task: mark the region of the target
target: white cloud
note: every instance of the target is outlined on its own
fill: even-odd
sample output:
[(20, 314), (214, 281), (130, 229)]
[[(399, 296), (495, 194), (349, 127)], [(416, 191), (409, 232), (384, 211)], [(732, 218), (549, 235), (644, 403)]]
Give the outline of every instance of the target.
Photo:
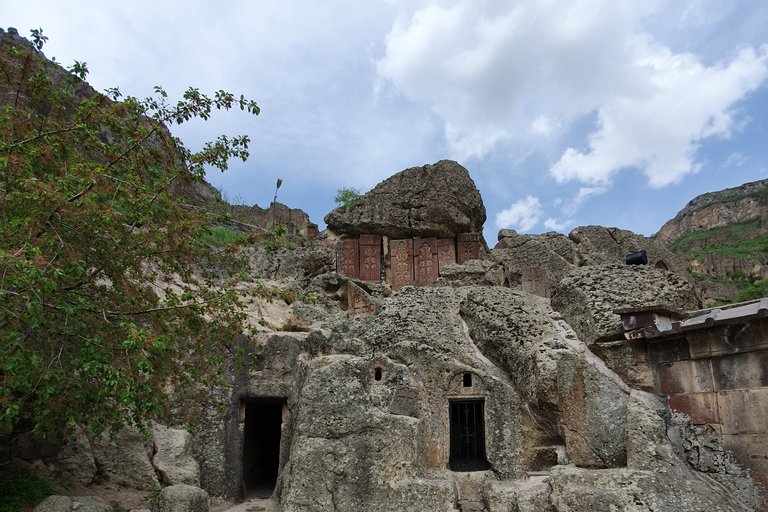
[(573, 221), (571, 220), (558, 221), (558, 220), (553, 218), (549, 218), (544, 222), (544, 226), (551, 231), (565, 232), (567, 227), (573, 225)]
[(743, 48), (729, 64), (705, 67), (691, 54), (673, 54), (666, 48), (645, 40), (638, 40), (634, 65), (642, 85), (631, 94), (608, 99), (598, 109), (599, 129), (590, 135), (589, 150), (584, 153), (569, 147), (550, 171), (559, 182), (575, 180), (593, 184), (608, 184), (615, 173), (626, 167), (638, 167), (645, 173), (652, 187), (659, 188), (679, 181), (685, 174), (697, 172), (696, 153), (703, 139), (713, 136), (728, 137), (733, 127), (732, 106), (762, 83), (768, 75), (768, 46), (761, 47), (759, 53), (750, 48)]
[(538, 223), (543, 212), (539, 199), (529, 195), (525, 199), (521, 199), (511, 205), (509, 209), (504, 210), (496, 214), (496, 225), (497, 229), (514, 228), (521, 232), (525, 232), (529, 231)]
[[(560, 136), (577, 120), (596, 112), (599, 123), (588, 139), (588, 148), (566, 148), (550, 173), (560, 182), (576, 180), (593, 185), (605, 186), (620, 169), (634, 166), (646, 174), (652, 187), (660, 187), (680, 180), (685, 174), (697, 172), (696, 158), (699, 147), (708, 136), (728, 137), (735, 127), (733, 106), (767, 79), (768, 73), (768, 48), (743, 48), (733, 56), (713, 65), (706, 65), (693, 53), (675, 53), (652, 36), (653, 23), (675, 7), (664, 1), (638, 2), (630, 0), (564, 0), (500, 2), (477, 0), (456, 0), (439, 2), (395, 2), (400, 13), (386, 40), (386, 54), (374, 64), (380, 81), (414, 101), (425, 102), (444, 123), (444, 136), (452, 157), (461, 160), (490, 153), (500, 142), (514, 140), (536, 141)], [(678, 24), (701, 23), (702, 2), (691, 2)]]
[(748, 157), (745, 157), (742, 153), (737, 151), (731, 154), (726, 160), (723, 164), (722, 168), (735, 167), (741, 167), (748, 159)]
[(588, 199), (593, 196), (600, 195), (608, 191), (608, 187), (581, 187), (575, 197), (570, 200), (565, 202), (562, 208), (563, 213), (567, 216), (571, 217), (580, 209), (582, 204)]

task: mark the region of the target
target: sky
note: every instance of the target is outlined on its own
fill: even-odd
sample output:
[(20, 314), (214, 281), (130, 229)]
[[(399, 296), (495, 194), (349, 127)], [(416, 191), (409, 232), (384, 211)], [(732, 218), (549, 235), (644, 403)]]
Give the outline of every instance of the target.
[(124, 95), (148, 97), (159, 84), (176, 100), (191, 86), (211, 95), (219, 88), (257, 101), (262, 111), (257, 118), (236, 110), (171, 128), (191, 150), (221, 135), (249, 135), (251, 156), (247, 162), (233, 162), (227, 172), (209, 171), (206, 179), (235, 203), (269, 207), (278, 177), (283, 180), (277, 201), (306, 212), (323, 229), (323, 217), (336, 206), (333, 199), (340, 188), (355, 188), (364, 193), (398, 171), (451, 158), (467, 168), (483, 198), (487, 213), (484, 236), (492, 247), (501, 228), (514, 229), (521, 233), (568, 232), (577, 226), (596, 224), (651, 235), (698, 194), (729, 188), (768, 177), (768, 2), (753, 0), (327, 0), (228, 0), (208, 1), (0, 0), (0, 27), (15, 27), (23, 37), (39, 26), (49, 39), (42, 51), (64, 65), (87, 62), (89, 83), (99, 91), (117, 86)]

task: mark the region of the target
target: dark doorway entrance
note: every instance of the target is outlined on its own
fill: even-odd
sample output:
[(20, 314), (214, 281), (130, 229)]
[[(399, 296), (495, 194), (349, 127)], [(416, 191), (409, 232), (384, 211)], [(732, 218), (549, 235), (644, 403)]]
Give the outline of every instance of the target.
[(270, 497), (273, 493), (278, 475), (283, 404), (281, 399), (267, 400), (249, 401), (245, 403), (245, 418), (243, 448), (243, 476), (246, 494), (253, 497), (266, 498)]
[(484, 432), (484, 404), (482, 400), (475, 400), (471, 401), (460, 401), (450, 402), (450, 457), (449, 464), (452, 471), (480, 471), (488, 469), (489, 465), (486, 458)]

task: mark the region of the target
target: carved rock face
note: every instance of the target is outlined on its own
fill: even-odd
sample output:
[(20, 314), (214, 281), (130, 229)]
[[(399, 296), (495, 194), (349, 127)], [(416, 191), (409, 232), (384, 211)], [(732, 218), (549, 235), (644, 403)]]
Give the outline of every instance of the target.
[(360, 198), (355, 206), (347, 210), (340, 208), (329, 213), (324, 220), (330, 230), (336, 233), (353, 235), (366, 234), (386, 235), (392, 238), (433, 237), (451, 238), (460, 233), (480, 233), (486, 218), (486, 212), (480, 194), (466, 169), (456, 162), (444, 160), (435, 164), (407, 169), (387, 179)]

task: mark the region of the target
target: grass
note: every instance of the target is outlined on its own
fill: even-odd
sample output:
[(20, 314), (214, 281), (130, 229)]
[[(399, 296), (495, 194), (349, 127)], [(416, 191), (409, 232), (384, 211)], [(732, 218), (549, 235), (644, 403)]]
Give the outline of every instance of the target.
[(694, 241), (709, 237), (724, 237), (724, 242), (713, 247), (721, 246), (737, 248), (743, 242), (749, 240), (749, 230), (754, 229), (759, 227), (759, 219), (756, 218), (733, 224), (704, 231), (696, 231), (683, 235), (670, 244), (667, 249), (677, 254), (688, 252), (685, 247), (690, 243)]
[(0, 512), (19, 512), (25, 507), (33, 507), (47, 497), (55, 493), (53, 483), (49, 480), (39, 476), (30, 470), (8, 471), (3, 470), (0, 474), (0, 508)]
[(236, 240), (242, 237), (242, 233), (226, 227), (211, 227), (209, 232), (204, 232), (199, 235), (201, 241), (209, 245), (216, 247), (221, 247), (232, 241)]

